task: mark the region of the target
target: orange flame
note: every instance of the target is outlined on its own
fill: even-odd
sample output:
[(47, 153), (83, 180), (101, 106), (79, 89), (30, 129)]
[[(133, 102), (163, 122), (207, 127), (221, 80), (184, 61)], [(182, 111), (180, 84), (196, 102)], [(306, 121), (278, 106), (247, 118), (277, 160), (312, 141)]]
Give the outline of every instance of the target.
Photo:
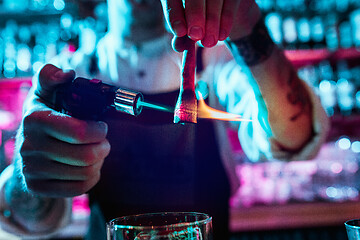
[(249, 119), (244, 119), (239, 115), (226, 112), (212, 108), (206, 104), (203, 98), (201, 93), (198, 91), (199, 100), (198, 103), (198, 118), (207, 119), (212, 119), (226, 121), (253, 121)]

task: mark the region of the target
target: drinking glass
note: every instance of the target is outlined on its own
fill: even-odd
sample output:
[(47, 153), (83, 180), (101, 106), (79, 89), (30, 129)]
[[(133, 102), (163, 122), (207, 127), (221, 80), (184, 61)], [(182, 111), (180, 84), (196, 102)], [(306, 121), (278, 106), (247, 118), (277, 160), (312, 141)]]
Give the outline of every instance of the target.
[(110, 240), (185, 240), (213, 240), (212, 233), (212, 218), (208, 215), (203, 213), (189, 212), (164, 212), (160, 213), (151, 213), (121, 217), (111, 220), (107, 225), (107, 239)]
[(360, 219), (352, 219), (354, 220), (349, 220), (345, 222), (346, 231), (347, 231), (348, 240), (360, 240)]

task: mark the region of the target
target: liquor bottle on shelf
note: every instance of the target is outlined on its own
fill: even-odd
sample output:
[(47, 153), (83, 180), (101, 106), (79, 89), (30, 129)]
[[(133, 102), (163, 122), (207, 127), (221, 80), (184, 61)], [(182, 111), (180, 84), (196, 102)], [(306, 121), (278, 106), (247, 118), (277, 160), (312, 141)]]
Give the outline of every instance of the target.
[(350, 21), (352, 28), (352, 36), (355, 47), (360, 47), (360, 8), (359, 8), (350, 13)]
[(270, 12), (274, 7), (276, 3), (276, 1), (274, 0), (258, 0), (256, 1), (259, 6), (260, 9), (264, 12)]
[(291, 10), (291, 2), (286, 0), (276, 0), (275, 9), (275, 11), (283, 12), (287, 12)]
[(336, 8), (335, 8), (337, 12), (342, 13), (344, 13), (349, 9), (350, 5), (349, 7), (350, 3), (349, 0), (343, 0), (339, 1), (335, 1)]
[(328, 61), (324, 61), (319, 64), (320, 83), (319, 84), (319, 96), (322, 104), (326, 111), (329, 116), (333, 116), (336, 112), (338, 107), (337, 105), (336, 84), (334, 75), (333, 70), (329, 62)]
[(269, 33), (272, 39), (276, 44), (281, 45), (283, 42), (282, 20), (282, 18), (280, 14), (276, 12), (272, 12), (272, 13), (267, 14), (265, 18), (265, 23), (269, 31)]
[(349, 48), (353, 46), (352, 29), (351, 25), (349, 21), (344, 21), (340, 23), (338, 28), (339, 34), (339, 42), (340, 48), (345, 49)]
[(360, 66), (357, 66), (353, 68), (352, 67), (351, 71), (353, 78), (356, 90), (355, 91), (355, 110), (357, 114), (360, 114)]
[(306, 48), (308, 48), (304, 46), (306, 45), (308, 46), (309, 42), (310, 44), (311, 36), (310, 23), (308, 18), (306, 17), (301, 17), (299, 20), (298, 18), (297, 25), (298, 39), (301, 44), (301, 49)]
[(16, 76), (16, 65), (17, 47), (17, 43), (15, 38), (15, 34), (17, 31), (18, 27), (15, 21), (8, 21), (6, 25), (6, 26), (2, 32), (2, 36), (4, 40), (4, 52), (3, 69), (3, 73), (4, 77), (8, 78), (12, 78)]
[(319, 90), (319, 81), (318, 70), (316, 65), (308, 65), (304, 67), (299, 69), (298, 68), (298, 73), (299, 77), (309, 84), (315, 91), (317, 94)]
[(3, 8), (9, 11), (19, 12), (20, 11), (24, 11), (28, 8), (29, 4), (29, 1), (27, 0), (15, 0), (17, 1), (11, 0), (4, 0), (3, 3)]
[(355, 106), (358, 114), (359, 112), (360, 114), (360, 90), (358, 90), (355, 95)]
[(338, 22), (337, 16), (335, 13), (331, 13), (325, 17), (325, 34), (326, 46), (328, 50), (332, 51), (336, 51), (339, 47), (339, 39), (337, 29), (337, 20)]
[(341, 115), (346, 116), (348, 116), (352, 114), (353, 109), (355, 105), (355, 88), (352, 82), (347, 79), (343, 78), (341, 78), (337, 81), (336, 86), (336, 90), (338, 102), (338, 104)]
[(3, 74), (3, 70), (4, 56), (4, 41), (1, 36), (0, 34), (0, 79), (3, 75), (1, 74)]
[(310, 32), (311, 40), (312, 40), (314, 44), (313, 47), (314, 49), (319, 48), (324, 48), (325, 46), (325, 33), (324, 24), (322, 18), (319, 16), (315, 16), (310, 19)]
[(285, 47), (288, 49), (296, 49), (297, 42), (298, 38), (296, 25), (296, 21), (294, 17), (290, 16), (287, 17), (283, 19), (283, 30), (284, 34), (283, 36), (285, 44)]
[(30, 46), (31, 38), (31, 32), (28, 26), (22, 25), (23, 26), (19, 26), (17, 37), (19, 41), (19, 43), (17, 47), (17, 58), (16, 62), (17, 72), (17, 76), (21, 77), (30, 75), (32, 72), (31, 62), (32, 54), (32, 50)]
[(29, 46), (25, 44), (19, 44), (17, 48), (17, 59), (16, 57), (17, 76), (21, 77), (24, 76), (28, 76), (31, 71), (31, 50)]

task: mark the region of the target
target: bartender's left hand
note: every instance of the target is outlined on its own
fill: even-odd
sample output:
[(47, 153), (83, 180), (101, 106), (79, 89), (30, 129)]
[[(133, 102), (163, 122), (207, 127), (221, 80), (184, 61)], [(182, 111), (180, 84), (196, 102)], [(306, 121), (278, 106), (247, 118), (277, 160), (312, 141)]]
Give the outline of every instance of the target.
[(230, 39), (235, 40), (247, 35), (250, 34), (253, 27), (261, 16), (260, 10), (254, 0), (161, 0), (164, 12), (165, 18), (175, 36), (180, 37), (187, 35), (194, 41), (200, 41), (204, 47), (210, 47), (215, 46), (218, 41), (222, 41), (229, 37)]

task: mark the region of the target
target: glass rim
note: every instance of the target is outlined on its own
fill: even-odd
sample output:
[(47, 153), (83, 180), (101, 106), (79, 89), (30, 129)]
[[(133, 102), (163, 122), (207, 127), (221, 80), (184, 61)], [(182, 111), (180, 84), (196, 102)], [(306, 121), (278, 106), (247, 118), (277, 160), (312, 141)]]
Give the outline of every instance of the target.
[(360, 225), (354, 225), (350, 223), (355, 222), (356, 222), (356, 221), (360, 223), (360, 219), (350, 219), (352, 220), (348, 220), (344, 223), (346, 227), (354, 228), (356, 229), (360, 229)]
[[(106, 222), (107, 228), (115, 227), (116, 228), (126, 229), (143, 230), (159, 229), (172, 228), (177, 228), (188, 227), (193, 226), (198, 224), (205, 225), (212, 221), (212, 217), (209, 215), (205, 213), (195, 212), (155, 212), (153, 213), (149, 213), (137, 214), (119, 217), (111, 220), (107, 223)], [(175, 223), (157, 226), (145, 225), (140, 226), (140, 225), (136, 226), (128, 224), (116, 224), (116, 221), (127, 218), (132, 218), (146, 216), (158, 216), (166, 214), (165, 215), (173, 216), (180, 215), (178, 216), (185, 215), (204, 216), (204, 219), (200, 220), (183, 222), (181, 223)]]

